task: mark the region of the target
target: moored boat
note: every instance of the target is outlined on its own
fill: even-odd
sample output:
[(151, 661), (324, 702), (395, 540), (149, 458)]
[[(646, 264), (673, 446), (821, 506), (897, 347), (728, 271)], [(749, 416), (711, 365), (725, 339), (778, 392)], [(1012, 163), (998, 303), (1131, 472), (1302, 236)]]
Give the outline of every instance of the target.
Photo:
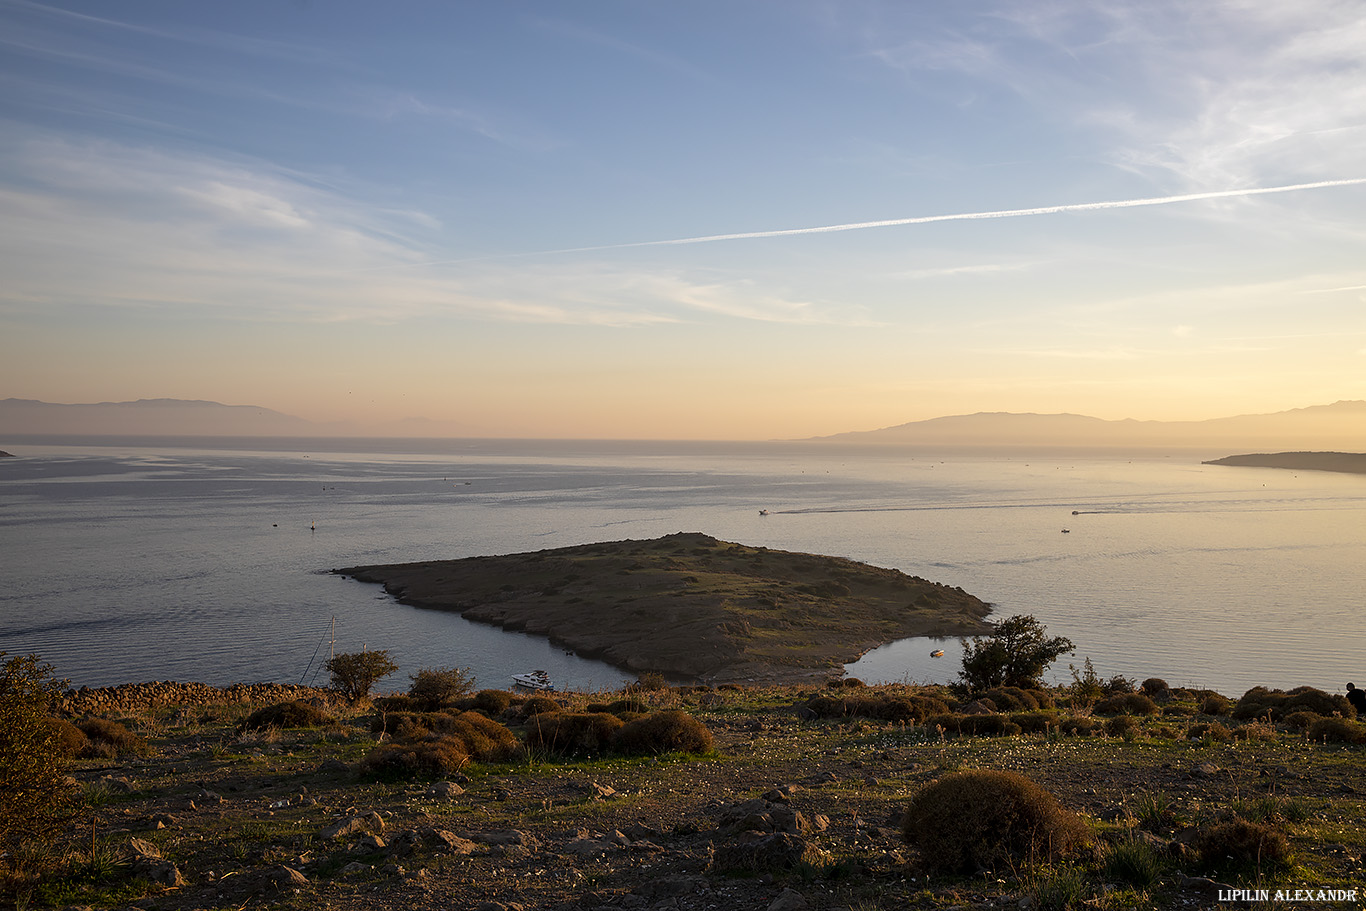
[(512, 675), (512, 681), (514, 686), (526, 689), (548, 691), (552, 691), (556, 689), (545, 670), (535, 670), (527, 673)]

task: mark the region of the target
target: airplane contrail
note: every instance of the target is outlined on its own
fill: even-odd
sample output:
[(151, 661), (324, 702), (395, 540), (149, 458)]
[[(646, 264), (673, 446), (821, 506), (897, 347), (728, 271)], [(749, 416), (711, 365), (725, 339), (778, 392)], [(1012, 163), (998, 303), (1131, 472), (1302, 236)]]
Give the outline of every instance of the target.
[(1060, 213), (1164, 205), (1221, 198), (1240, 197), (1365, 184), (1365, 177), (1331, 180), (1271, 187), (1259, 187), (1203, 192), (1169, 196), (1058, 205), (1028, 208), (912, 217), (809, 227), (756, 231), (556, 249), (464, 259), (406, 264), (410, 266), (439, 265), (496, 259), (648, 247), (696, 244), (726, 241), (828, 233), (939, 222), (989, 219), (1044, 215)]

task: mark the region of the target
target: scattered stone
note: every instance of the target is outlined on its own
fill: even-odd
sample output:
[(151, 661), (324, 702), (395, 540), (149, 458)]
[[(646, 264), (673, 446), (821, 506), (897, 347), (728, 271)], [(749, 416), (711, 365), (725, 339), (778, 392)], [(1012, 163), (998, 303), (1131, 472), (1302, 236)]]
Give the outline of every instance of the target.
[(599, 856), (608, 852), (613, 846), (605, 841), (588, 838), (579, 838), (566, 844), (563, 851), (583, 858)]
[(539, 841), (535, 837), (519, 830), (509, 829), (485, 833), (477, 833), (470, 836), (471, 840), (477, 843), (493, 846), (520, 846), (532, 851), (540, 847)]
[(439, 850), (456, 855), (467, 855), (472, 853), (479, 847), (475, 842), (458, 836), (448, 831), (434, 828), (422, 829), (419, 834), (424, 842), (432, 844)]
[(369, 833), (362, 836), (358, 843), (359, 850), (366, 852), (372, 852), (385, 849), (387, 845), (383, 838)]
[(340, 840), (354, 835), (367, 833), (377, 834), (383, 831), (384, 825), (382, 818), (376, 813), (372, 813), (367, 816), (351, 816), (323, 829), (320, 833), (320, 837), (326, 840)]
[(343, 875), (351, 875), (363, 872), (367, 872), (373, 870), (372, 866), (364, 864), (360, 862), (351, 862), (344, 866), (340, 872)]
[(790, 888), (785, 888), (768, 906), (767, 911), (806, 911), (811, 907), (802, 894)]
[(1192, 776), (1198, 778), (1207, 778), (1214, 777), (1222, 771), (1220, 767), (1212, 763), (1207, 762), (1197, 765), (1191, 772)]
[(796, 834), (806, 834), (814, 830), (811, 822), (801, 813), (784, 804), (773, 804), (761, 797), (728, 807), (722, 812), (719, 827), (725, 834), (734, 834), (747, 831), (765, 833), (781, 831)]
[(426, 792), (426, 796), (439, 799), (452, 799), (465, 793), (465, 789), (452, 781), (444, 780), (433, 783)]
[(125, 846), (131, 859), (160, 859), (162, 855), (158, 847), (151, 843), (139, 838), (134, 837), (129, 839)]
[(202, 789), (195, 798), (200, 804), (205, 806), (221, 804), (224, 798), (218, 793), (206, 789)]
[(136, 786), (134, 782), (125, 777), (118, 776), (103, 776), (98, 781), (110, 791), (116, 793), (129, 794), (136, 792)]

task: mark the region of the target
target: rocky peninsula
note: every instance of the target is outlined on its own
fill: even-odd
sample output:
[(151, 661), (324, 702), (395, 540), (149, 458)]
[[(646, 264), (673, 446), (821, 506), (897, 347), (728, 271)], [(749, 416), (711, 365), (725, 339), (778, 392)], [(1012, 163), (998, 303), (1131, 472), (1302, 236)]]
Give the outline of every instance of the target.
[(1215, 460), (1206, 461), (1201, 464), (1243, 467), (1256, 467), (1299, 470), (1308, 470), (1366, 474), (1366, 453), (1322, 452), (1281, 452), (1234, 455)]
[(734, 544), (699, 533), (680, 533), (656, 539), (610, 542), (511, 555), (336, 569), (337, 574), (380, 585), (400, 602), (418, 607), (458, 612), (468, 619), (544, 636), (564, 647), (633, 672), (656, 672), (675, 679), (712, 683), (745, 681), (792, 682), (824, 676), (875, 647), (907, 637), (976, 635), (988, 631), (989, 605), (961, 589), (846, 559)]

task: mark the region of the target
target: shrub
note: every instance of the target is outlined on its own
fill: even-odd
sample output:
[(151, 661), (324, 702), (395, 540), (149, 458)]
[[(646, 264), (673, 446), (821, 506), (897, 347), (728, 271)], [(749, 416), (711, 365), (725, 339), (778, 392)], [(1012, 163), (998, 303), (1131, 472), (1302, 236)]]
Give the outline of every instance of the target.
[(331, 723), (335, 720), (312, 704), (301, 700), (294, 700), (257, 709), (242, 724), (238, 730), (255, 730), (268, 727), (287, 728), (311, 727)]
[(407, 695), (428, 711), (439, 709), (470, 693), (474, 687), (474, 676), (469, 668), (424, 668), (410, 676), (411, 682)]
[(1003, 686), (1037, 688), (1043, 673), (1061, 654), (1072, 651), (1073, 643), (1064, 637), (1046, 638), (1045, 627), (1030, 615), (1017, 615), (999, 621), (989, 637), (975, 637), (965, 645), (960, 676), (967, 685), (975, 690)]
[(424, 706), (412, 697), (405, 694), (396, 694), (377, 697), (373, 700), (374, 707), (381, 712), (418, 712), (424, 710)]
[(1185, 734), (1187, 740), (1207, 739), (1219, 742), (1230, 742), (1233, 738), (1231, 731), (1225, 726), (1216, 722), (1190, 725)]
[(1306, 737), (1312, 741), (1358, 744), (1366, 743), (1366, 726), (1345, 718), (1332, 717), (1321, 718), (1311, 724), (1306, 731)]
[(1107, 681), (1103, 685), (1104, 692), (1108, 695), (1130, 694), (1135, 692), (1136, 686), (1135, 681), (1122, 675), (1114, 675)]
[(1164, 679), (1155, 677), (1146, 679), (1141, 683), (1139, 688), (1142, 693), (1156, 700), (1170, 697), (1170, 687)]
[(1167, 865), (1165, 858), (1148, 842), (1135, 838), (1129, 838), (1112, 845), (1105, 858), (1104, 867), (1107, 878), (1145, 890), (1156, 884), (1163, 874)]
[(997, 687), (980, 694), (978, 698), (982, 700), (990, 700), (999, 711), (1024, 711), (1037, 709), (1041, 707), (1037, 698), (1029, 692), (1018, 687)]
[(1021, 733), (1022, 729), (1019, 725), (998, 714), (984, 714), (982, 715), (967, 715), (961, 716), (959, 730), (963, 733), (986, 736), (1013, 736)]
[(1282, 704), (1282, 710), (1286, 715), (1299, 711), (1311, 711), (1326, 717), (1337, 715), (1344, 717), (1352, 717), (1353, 711), (1347, 699), (1342, 694), (1333, 694), (1308, 686), (1302, 686), (1289, 691), (1286, 701)]
[(673, 752), (704, 754), (712, 751), (714, 744), (712, 734), (702, 722), (687, 713), (675, 709), (654, 713), (627, 723), (615, 733), (614, 746), (619, 752), (632, 755), (649, 754), (657, 755)]
[(1206, 697), (1200, 704), (1199, 713), (1211, 716), (1228, 716), (1233, 707), (1233, 703), (1223, 695), (1215, 694)]
[(501, 715), (511, 704), (512, 694), (504, 690), (486, 689), (480, 691), (474, 695), (473, 709), (482, 711), (491, 716)]
[(87, 758), (110, 758), (127, 753), (141, 754), (147, 751), (148, 746), (144, 740), (131, 732), (121, 723), (99, 718), (90, 718), (78, 722), (77, 727), (88, 737), (88, 744), (81, 756)]
[(1141, 731), (1141, 725), (1133, 715), (1118, 715), (1109, 719), (1106, 723), (1105, 728), (1107, 735), (1114, 737), (1119, 737), (1129, 740), (1137, 736)]
[(374, 684), (397, 670), (398, 666), (390, 657), (386, 649), (356, 653), (346, 653), (338, 654), (328, 660), (325, 665), (330, 674), (333, 687), (351, 702), (357, 702), (367, 697)]
[(1053, 796), (1023, 775), (1002, 771), (968, 771), (947, 775), (924, 788), (914, 797), (903, 819), (902, 834), (905, 840), (919, 849), (923, 864), (931, 871), (969, 874), (977, 870), (1052, 861), (1076, 851), (1085, 842), (1087, 829), (1078, 817), (1061, 807)]
[(866, 687), (866, 683), (858, 678), (851, 677), (842, 679), (840, 683), (843, 688), (862, 688)]
[(1225, 869), (1242, 870), (1286, 867), (1289, 862), (1289, 844), (1285, 835), (1269, 823), (1249, 821), (1238, 816), (1197, 831), (1191, 845), (1202, 865), (1209, 869)]
[(83, 731), (65, 719), (50, 717), (45, 720), (53, 736), (52, 742), (54, 751), (65, 760), (73, 759), (80, 755), (86, 748), (89, 742), (88, 738)]
[(362, 762), (362, 768), (372, 773), (411, 776), (445, 777), (455, 773), (465, 766), (470, 758), (459, 739), (454, 737), (436, 737), (414, 742), (381, 745), (370, 752)]
[(594, 755), (610, 750), (615, 732), (625, 724), (614, 715), (600, 712), (583, 713), (550, 712), (533, 716), (528, 723), (526, 742), (528, 748), (558, 755), (588, 754)]
[(1072, 716), (1063, 719), (1059, 724), (1059, 728), (1062, 733), (1074, 735), (1090, 735), (1098, 726), (1098, 722), (1090, 717), (1080, 716)]
[(647, 672), (639, 675), (637, 680), (631, 687), (641, 691), (660, 691), (668, 688), (668, 684), (663, 674), (655, 672)]
[(605, 708), (606, 712), (617, 715), (628, 714), (639, 714), (648, 713), (651, 707), (647, 700), (635, 696), (630, 696), (610, 702)]
[(1055, 712), (1037, 711), (1033, 712), (1014, 713), (1010, 717), (1010, 721), (1019, 727), (1022, 733), (1033, 734), (1046, 732), (1051, 729), (1057, 729), (1059, 725), (1059, 715)]
[(963, 721), (968, 717), (957, 713), (945, 712), (932, 715), (926, 718), (924, 722), (925, 726), (932, 729), (941, 729), (945, 732), (957, 733), (961, 731)]
[(1147, 696), (1140, 693), (1126, 693), (1108, 696), (1094, 705), (1094, 713), (1108, 715), (1153, 715), (1160, 714), (1161, 710), (1153, 700)]
[(60, 743), (62, 737), (48, 722), (47, 709), (50, 700), (62, 692), (67, 682), (55, 678), (50, 665), (40, 664), (36, 655), (8, 657), (0, 651), (0, 850), (14, 857), (28, 846), (49, 844), (76, 811), (76, 792), (66, 783)]
[(1300, 711), (1287, 715), (1284, 719), (1284, 723), (1292, 729), (1304, 732), (1316, 722), (1320, 721), (1323, 717), (1316, 713), (1307, 711)]
[(555, 700), (544, 696), (534, 696), (525, 700), (520, 707), (520, 715), (525, 718), (550, 712), (560, 711), (561, 707)]

